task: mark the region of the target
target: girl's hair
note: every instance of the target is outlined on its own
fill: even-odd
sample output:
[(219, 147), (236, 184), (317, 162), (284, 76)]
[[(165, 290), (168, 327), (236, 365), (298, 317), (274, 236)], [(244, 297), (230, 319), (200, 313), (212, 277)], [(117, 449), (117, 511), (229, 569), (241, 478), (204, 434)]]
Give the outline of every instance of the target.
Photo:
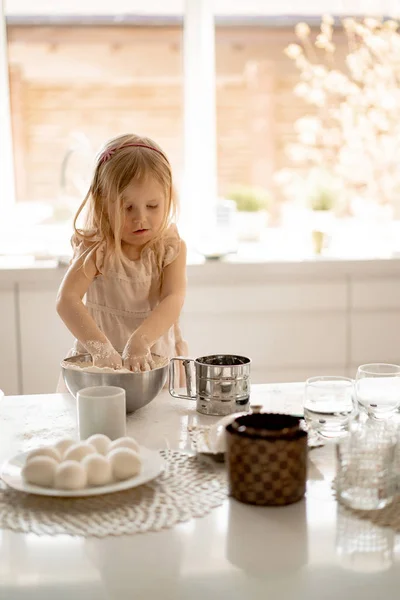
[[(176, 215), (177, 209), (177, 199), (173, 184), (170, 163), (161, 148), (152, 139), (132, 134), (125, 134), (109, 140), (97, 157), (92, 181), (88, 192), (74, 218), (74, 235), (71, 242), (76, 246), (83, 241), (85, 259), (84, 264), (96, 251), (100, 245), (105, 245), (104, 264), (105, 266), (113, 253), (118, 261), (125, 261), (121, 244), (121, 231), (123, 223), (123, 192), (132, 180), (142, 182), (148, 177), (154, 177), (161, 185), (165, 192), (165, 214), (160, 230), (145, 247), (153, 246), (156, 253), (158, 266), (162, 257), (157, 256), (158, 242)], [(85, 208), (84, 223), (82, 228), (77, 228), (77, 220)]]

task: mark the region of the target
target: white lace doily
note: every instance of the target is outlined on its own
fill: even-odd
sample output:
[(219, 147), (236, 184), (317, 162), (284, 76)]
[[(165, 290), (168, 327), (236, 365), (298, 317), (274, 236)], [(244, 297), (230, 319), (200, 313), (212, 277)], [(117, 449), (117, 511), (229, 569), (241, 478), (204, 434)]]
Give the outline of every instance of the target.
[[(188, 433), (193, 450), (199, 453), (204, 454), (214, 455), (219, 458), (222, 463), (224, 459), (224, 453), (216, 453), (211, 444), (209, 435), (210, 433), (211, 426), (193, 425), (188, 425)], [(311, 449), (320, 447), (324, 445), (324, 443), (318, 435), (318, 434), (313, 431), (308, 431), (308, 448)]]
[(214, 508), (222, 504), (227, 495), (226, 475), (223, 471), (209, 464), (201, 462), (195, 457), (179, 451), (161, 451), (166, 463), (165, 471), (160, 477), (146, 485), (119, 493), (77, 499), (67, 498), (56, 498), (30, 495), (9, 488), (0, 481), (0, 528), (40, 535), (52, 535), (61, 534), (103, 537), (111, 535), (115, 536), (167, 529), (178, 523), (204, 516)]

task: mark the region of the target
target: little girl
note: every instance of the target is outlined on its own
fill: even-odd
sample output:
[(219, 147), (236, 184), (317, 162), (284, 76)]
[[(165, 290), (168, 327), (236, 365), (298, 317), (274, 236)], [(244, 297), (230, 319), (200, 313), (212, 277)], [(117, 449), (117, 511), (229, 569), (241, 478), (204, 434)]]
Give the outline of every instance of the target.
[[(117, 368), (125, 367), (133, 371), (152, 369), (154, 365), (152, 353), (167, 357), (187, 354), (186, 344), (182, 339), (178, 321), (185, 297), (186, 283), (186, 246), (172, 223), (177, 207), (170, 164), (165, 154), (152, 139), (131, 135), (122, 135), (108, 142), (98, 158), (90, 188), (75, 217), (73, 238), (74, 258), (60, 286), (57, 301), (57, 312), (76, 339), (73, 353), (90, 352), (95, 366)], [(77, 229), (77, 219), (85, 207), (85, 226)]]

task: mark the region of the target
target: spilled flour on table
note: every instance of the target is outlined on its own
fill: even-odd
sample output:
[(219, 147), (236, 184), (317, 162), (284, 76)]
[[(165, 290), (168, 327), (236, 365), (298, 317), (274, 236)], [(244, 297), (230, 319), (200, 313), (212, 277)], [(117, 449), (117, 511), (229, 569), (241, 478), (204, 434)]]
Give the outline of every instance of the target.
[(45, 401), (39, 407), (34, 405), (28, 405), (22, 418), (19, 415), (18, 422), (21, 431), (15, 436), (19, 442), (20, 451), (27, 451), (42, 445), (49, 445), (54, 443), (65, 437), (76, 438), (76, 404), (72, 398), (69, 403), (60, 410), (60, 403), (53, 405), (51, 401)]

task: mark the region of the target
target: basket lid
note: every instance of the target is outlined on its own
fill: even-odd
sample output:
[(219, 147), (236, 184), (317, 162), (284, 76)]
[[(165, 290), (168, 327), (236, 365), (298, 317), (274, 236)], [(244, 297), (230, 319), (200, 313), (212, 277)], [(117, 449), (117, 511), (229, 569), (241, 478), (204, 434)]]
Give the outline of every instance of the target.
[(273, 439), (292, 438), (301, 434), (308, 435), (301, 427), (302, 418), (289, 415), (270, 413), (255, 412), (243, 416), (237, 417), (226, 429), (231, 433), (242, 436), (259, 439)]

